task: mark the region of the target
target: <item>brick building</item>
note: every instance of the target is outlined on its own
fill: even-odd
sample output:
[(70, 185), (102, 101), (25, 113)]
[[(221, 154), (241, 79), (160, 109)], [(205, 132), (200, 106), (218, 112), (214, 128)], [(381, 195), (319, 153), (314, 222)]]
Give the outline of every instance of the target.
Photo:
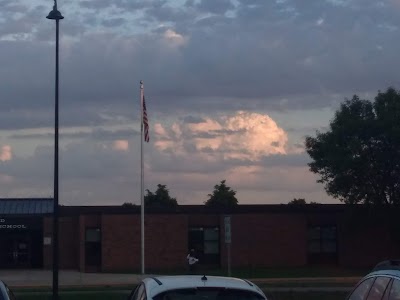
[[(224, 217), (229, 215), (231, 220), (231, 267), (298, 267), (310, 265), (333, 265), (345, 267), (369, 267), (382, 260), (399, 256), (400, 247), (384, 223), (349, 228), (347, 206), (340, 205), (305, 205), (301, 206), (279, 205), (241, 205), (229, 210), (213, 209), (200, 205), (183, 205), (173, 209), (147, 210), (145, 218), (145, 257), (147, 270), (182, 269), (186, 266), (186, 257), (188, 249), (195, 248), (203, 266), (218, 267), (226, 267), (228, 247), (225, 241)], [(98, 271), (110, 272), (133, 271), (140, 271), (140, 206), (127, 207), (119, 206), (60, 206), (60, 267), (64, 269), (75, 269), (87, 272)], [(0, 201), (0, 268), (51, 268), (52, 212), (52, 199), (7, 199)]]

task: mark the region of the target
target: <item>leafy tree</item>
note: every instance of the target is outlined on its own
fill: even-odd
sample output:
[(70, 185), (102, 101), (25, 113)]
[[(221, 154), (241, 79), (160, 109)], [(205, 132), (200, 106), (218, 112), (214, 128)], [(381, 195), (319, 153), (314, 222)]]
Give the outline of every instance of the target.
[(304, 198), (295, 198), (289, 202), (288, 201), (288, 205), (303, 205), (307, 204)]
[(232, 190), (230, 187), (225, 184), (227, 180), (223, 180), (220, 182), (221, 183), (214, 186), (214, 190), (212, 194), (208, 194), (209, 199), (205, 202), (205, 205), (209, 206), (218, 207), (230, 207), (235, 206), (239, 203), (238, 202), (237, 198), (235, 197), (236, 193), (236, 191)]
[(308, 205), (306, 204), (314, 205), (319, 204), (318, 202), (314, 202), (312, 201), (308, 203), (306, 201), (304, 198), (295, 198), (287, 203), (289, 204), (287, 205)]
[(169, 191), (166, 187), (166, 185), (157, 184), (157, 189), (154, 193), (147, 189), (146, 192), (148, 193), (144, 196), (145, 206), (146, 207), (175, 207), (178, 205), (177, 200), (169, 195)]
[(128, 207), (126, 208), (132, 207), (136, 207), (137, 205), (132, 203), (126, 202), (121, 205), (124, 207)]
[(339, 108), (330, 124), (329, 130), (325, 133), (317, 132), (315, 137), (306, 137), (305, 144), (307, 152), (313, 160), (309, 165), (311, 171), (321, 176), (318, 182), (323, 183), (328, 194), (346, 203), (353, 204), (359, 203), (377, 206), (394, 205), (398, 206), (400, 202), (400, 93), (393, 88), (389, 88), (386, 92), (379, 92), (374, 101), (362, 100), (356, 95), (350, 100), (346, 100)]

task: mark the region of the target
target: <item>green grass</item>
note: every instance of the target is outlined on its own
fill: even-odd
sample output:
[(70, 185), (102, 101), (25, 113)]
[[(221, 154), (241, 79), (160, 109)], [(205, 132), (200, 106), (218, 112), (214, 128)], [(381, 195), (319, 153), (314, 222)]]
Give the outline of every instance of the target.
[(331, 288), (335, 287), (346, 288), (351, 288), (355, 286), (357, 282), (352, 283), (352, 282), (347, 283), (339, 282), (318, 282), (312, 283), (299, 281), (297, 282), (280, 282), (274, 283), (270, 282), (266, 283), (256, 283), (259, 287), (263, 289), (274, 288), (296, 288), (300, 287), (315, 288), (327, 287)]
[[(59, 292), (59, 300), (126, 300), (129, 293), (127, 292), (120, 292), (116, 291), (108, 292), (96, 291), (91, 292)], [(25, 292), (21, 293), (17, 292), (15, 293), (17, 300), (52, 300), (52, 297), (51, 293), (27, 293)]]
[[(326, 292), (328, 293), (320, 292), (275, 292), (271, 293), (266, 294), (269, 300), (322, 300), (320, 299), (329, 300), (344, 300), (347, 294), (348, 293), (342, 292)], [(64, 292), (60, 292), (60, 300), (125, 300), (129, 293), (125, 292), (109, 291), (111, 292), (70, 292), (66, 293)], [(18, 300), (51, 300), (51, 294), (49, 293), (36, 294), (28, 293), (17, 293), (16, 295)]]
[(348, 293), (344, 292), (275, 292), (273, 293), (267, 293), (266, 295), (268, 299), (269, 300), (345, 300)]
[[(105, 286), (88, 286), (66, 287), (60, 287), (59, 290), (60, 293), (65, 292), (110, 292), (131, 290), (137, 287), (134, 283), (131, 285), (127, 285)], [(53, 288), (49, 287), (41, 287), (31, 288), (33, 287), (26, 288), (16, 287), (12, 287), (12, 289), (15, 293), (20, 294), (41, 293), (45, 294), (46, 293), (51, 293)]]
[[(308, 267), (287, 268), (283, 267), (275, 268), (254, 268), (256, 267), (238, 268), (232, 269), (231, 275), (234, 277), (245, 278), (293, 278), (316, 277), (350, 277), (348, 276), (362, 277), (370, 271), (369, 269), (346, 269), (334, 267)], [(201, 274), (221, 276), (227, 276), (227, 269), (212, 269), (199, 265), (196, 273)], [(170, 275), (185, 274), (187, 270), (174, 270), (170, 271), (160, 270), (148, 270), (148, 274)]]

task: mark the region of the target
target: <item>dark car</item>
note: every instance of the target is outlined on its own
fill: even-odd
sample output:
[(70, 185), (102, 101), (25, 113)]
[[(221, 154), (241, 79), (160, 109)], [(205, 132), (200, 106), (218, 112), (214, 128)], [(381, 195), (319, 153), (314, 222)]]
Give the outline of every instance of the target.
[(9, 288), (4, 282), (0, 280), (0, 300), (16, 300), (16, 299), (13, 293)]
[(400, 260), (388, 260), (380, 263), (367, 275), (361, 280), (350, 294), (347, 299), (350, 300), (400, 300)]

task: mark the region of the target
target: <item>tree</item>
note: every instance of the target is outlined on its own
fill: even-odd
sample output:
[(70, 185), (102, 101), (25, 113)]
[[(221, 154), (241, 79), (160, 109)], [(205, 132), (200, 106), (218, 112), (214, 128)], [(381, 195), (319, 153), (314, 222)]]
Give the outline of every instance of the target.
[(348, 204), (362, 204), (378, 206), (399, 205), (400, 201), (400, 93), (391, 87), (385, 92), (379, 92), (374, 101), (362, 100), (356, 95), (350, 100), (346, 100), (335, 114), (327, 132), (323, 133), (317, 131), (316, 137), (306, 137), (305, 144), (307, 152), (313, 160), (309, 165), (311, 171), (321, 176), (318, 182), (323, 183), (328, 194)]
[(214, 190), (212, 194), (208, 194), (209, 199), (205, 202), (205, 205), (209, 206), (218, 207), (230, 207), (235, 206), (239, 203), (238, 202), (237, 198), (235, 197), (236, 193), (237, 192), (233, 190), (225, 184), (227, 180), (223, 180), (220, 182), (221, 183), (214, 186)]
[(166, 185), (157, 184), (157, 189), (154, 193), (147, 189), (146, 192), (148, 193), (144, 196), (145, 206), (146, 207), (152, 207), (150, 208), (159, 207), (167, 207), (172, 208), (177, 206), (178, 205), (177, 200), (169, 195), (169, 191), (166, 187)]
[(304, 198), (295, 198), (289, 202), (288, 201), (288, 205), (303, 205), (307, 204)]
[(295, 198), (287, 203), (289, 204), (287, 205), (307, 205), (307, 204), (311, 205), (315, 205), (320, 204), (320, 203), (312, 201), (308, 203), (306, 201), (304, 198)]
[(122, 206), (127, 208), (136, 207), (137, 205), (133, 203), (127, 202), (126, 202), (122, 204)]

